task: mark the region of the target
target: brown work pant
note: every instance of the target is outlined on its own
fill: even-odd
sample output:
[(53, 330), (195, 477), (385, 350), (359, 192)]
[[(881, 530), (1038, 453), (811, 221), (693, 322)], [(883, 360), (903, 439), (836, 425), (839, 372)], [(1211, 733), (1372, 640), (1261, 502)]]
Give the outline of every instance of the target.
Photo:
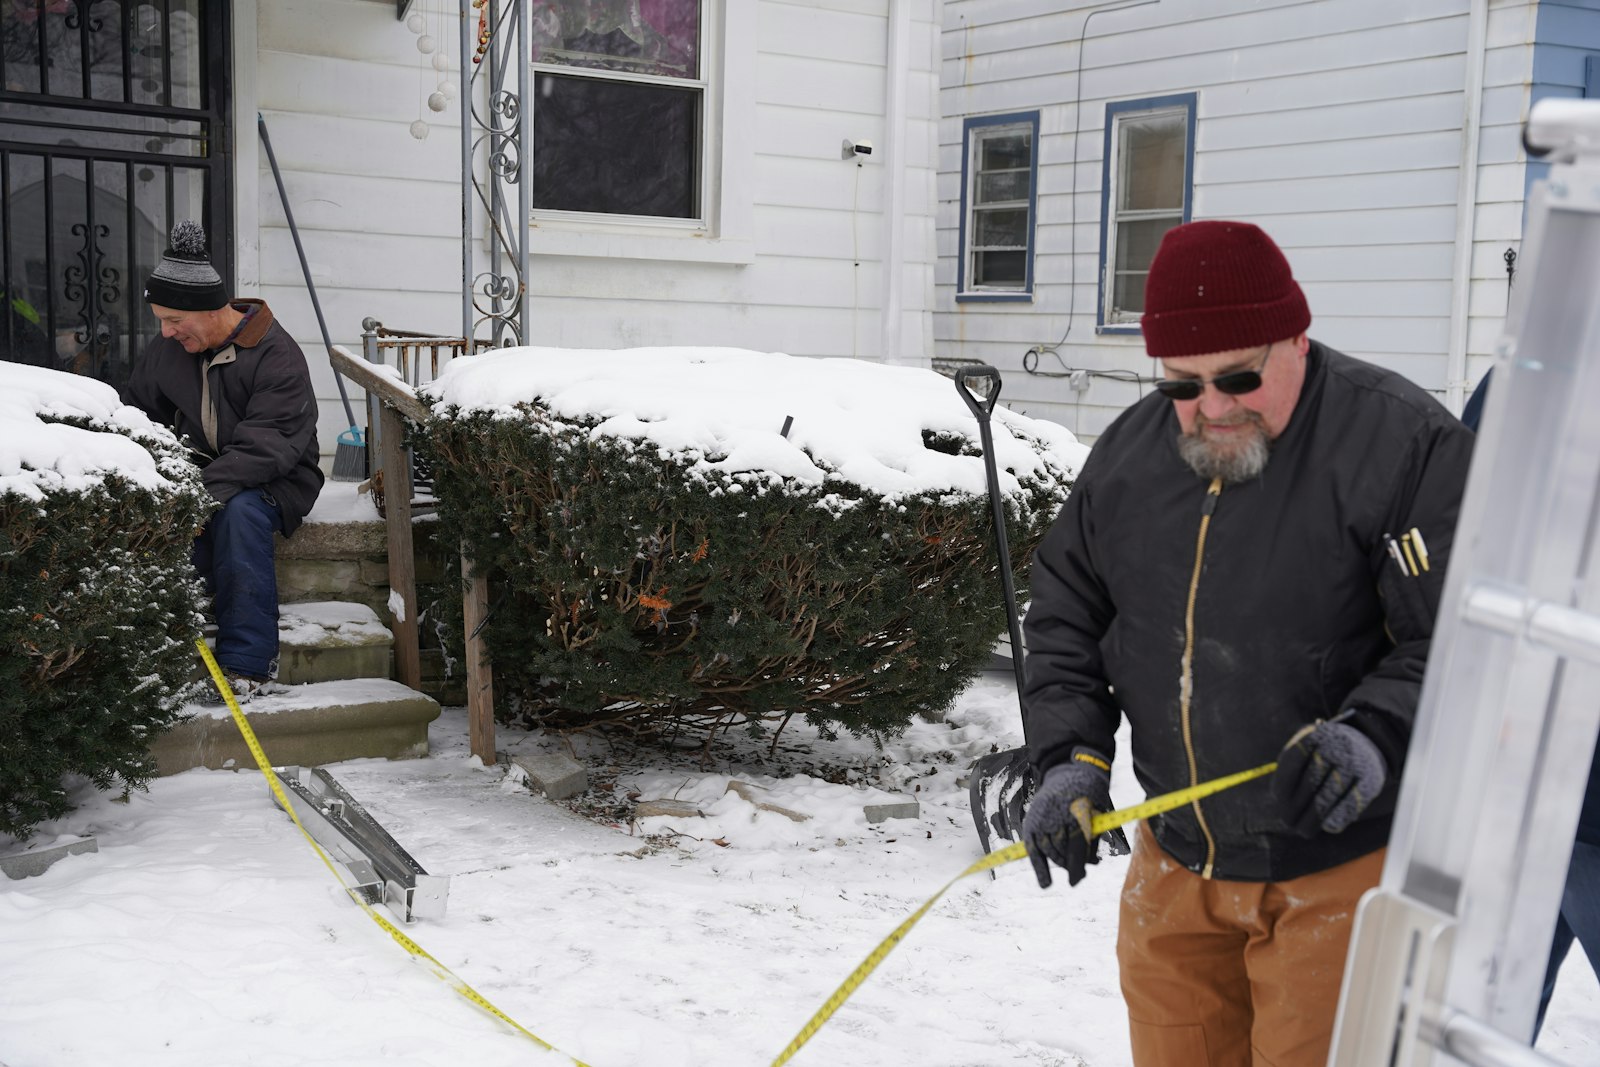
[(1385, 849), (1322, 872), (1287, 881), (1262, 883), (1202, 879), (1162, 852), (1148, 829), (1141, 824), (1123, 891), (1118, 942), (1121, 983), (1128, 1009), (1135, 1067), (1325, 1067), (1353, 920), (1361, 894), (1379, 882)]

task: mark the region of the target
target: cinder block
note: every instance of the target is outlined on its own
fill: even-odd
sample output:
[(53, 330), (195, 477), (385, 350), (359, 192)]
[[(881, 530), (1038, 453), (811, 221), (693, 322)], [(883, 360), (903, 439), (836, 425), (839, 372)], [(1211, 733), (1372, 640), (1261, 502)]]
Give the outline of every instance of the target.
[(514, 755), (511, 761), (526, 773), (531, 787), (541, 792), (549, 799), (559, 800), (568, 798), (584, 791), (587, 787), (587, 773), (583, 765), (564, 753), (554, 752), (533, 752)]
[(920, 817), (920, 806), (917, 800), (901, 795), (895, 801), (865, 805), (863, 810), (869, 823), (877, 824), (889, 819), (915, 819)]
[[(416, 758), (428, 755), (427, 726), (441, 713), (437, 701), (388, 679), (353, 679), (283, 687), (281, 692), (258, 696), (241, 709), (272, 765), (316, 766), (353, 758)], [(225, 706), (191, 706), (195, 716), (155, 738), (149, 745), (160, 775), (174, 774), (194, 767), (248, 769), (254, 766), (254, 758)]]
[(282, 605), (279, 622), (280, 652), (278, 682), (290, 685), (354, 678), (388, 678), (391, 673), (392, 635), (368, 606), (359, 603), (319, 602)]
[(98, 852), (97, 840), (92, 836), (67, 843), (9, 855), (0, 856), (0, 872), (12, 879), (20, 879), (42, 874), (57, 862), (70, 855)]
[(277, 558), (344, 560), (366, 556), (383, 556), (387, 549), (387, 531), (383, 520), (369, 521), (350, 521), (326, 523), (305, 522), (290, 539), (280, 537), (275, 541)]

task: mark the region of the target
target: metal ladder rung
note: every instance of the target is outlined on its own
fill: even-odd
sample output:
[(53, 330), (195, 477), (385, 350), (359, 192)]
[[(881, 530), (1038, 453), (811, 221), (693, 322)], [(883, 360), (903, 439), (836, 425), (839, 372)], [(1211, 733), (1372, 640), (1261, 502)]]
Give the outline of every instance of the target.
[(1600, 617), (1584, 611), (1522, 595), (1506, 588), (1482, 584), (1468, 588), (1464, 600), (1463, 617), (1468, 622), (1511, 636), (1521, 638), (1561, 655), (1600, 665)]
[(1472, 1067), (1562, 1067), (1562, 1065), (1523, 1043), (1510, 1038), (1476, 1019), (1458, 1012), (1450, 1012), (1445, 1019), (1428, 1029), (1435, 1031), (1428, 1035), (1429, 1042)]

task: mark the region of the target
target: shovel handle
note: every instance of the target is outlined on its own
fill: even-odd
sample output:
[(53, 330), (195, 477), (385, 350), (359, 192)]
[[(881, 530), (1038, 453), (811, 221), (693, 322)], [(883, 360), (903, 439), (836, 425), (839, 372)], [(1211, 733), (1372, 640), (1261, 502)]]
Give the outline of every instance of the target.
[[(1001, 379), (998, 370), (989, 364), (963, 366), (958, 368), (955, 375), (955, 381), (957, 390), (973, 415), (982, 423), (987, 423), (996, 405), (1000, 392)], [(981, 400), (966, 384), (973, 380), (986, 380), (991, 383), (985, 400)]]

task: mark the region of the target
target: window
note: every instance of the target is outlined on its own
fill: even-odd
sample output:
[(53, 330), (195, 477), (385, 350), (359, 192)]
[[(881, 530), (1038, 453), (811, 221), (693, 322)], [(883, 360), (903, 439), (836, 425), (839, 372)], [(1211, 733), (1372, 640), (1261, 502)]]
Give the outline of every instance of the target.
[(532, 0), (533, 79), (533, 207), (538, 210), (696, 220), (704, 218), (704, 130), (707, 88), (703, 75), (703, 16), (701, 0)]
[(1038, 112), (966, 119), (964, 127), (960, 233), (961, 256), (958, 267), (957, 300), (1030, 300), (1033, 282), (1033, 244), (1037, 170)]
[(1164, 233), (1191, 218), (1196, 94), (1107, 104), (1102, 190), (1099, 323), (1105, 332), (1135, 332), (1143, 309), (1144, 287), (1151, 261)]

